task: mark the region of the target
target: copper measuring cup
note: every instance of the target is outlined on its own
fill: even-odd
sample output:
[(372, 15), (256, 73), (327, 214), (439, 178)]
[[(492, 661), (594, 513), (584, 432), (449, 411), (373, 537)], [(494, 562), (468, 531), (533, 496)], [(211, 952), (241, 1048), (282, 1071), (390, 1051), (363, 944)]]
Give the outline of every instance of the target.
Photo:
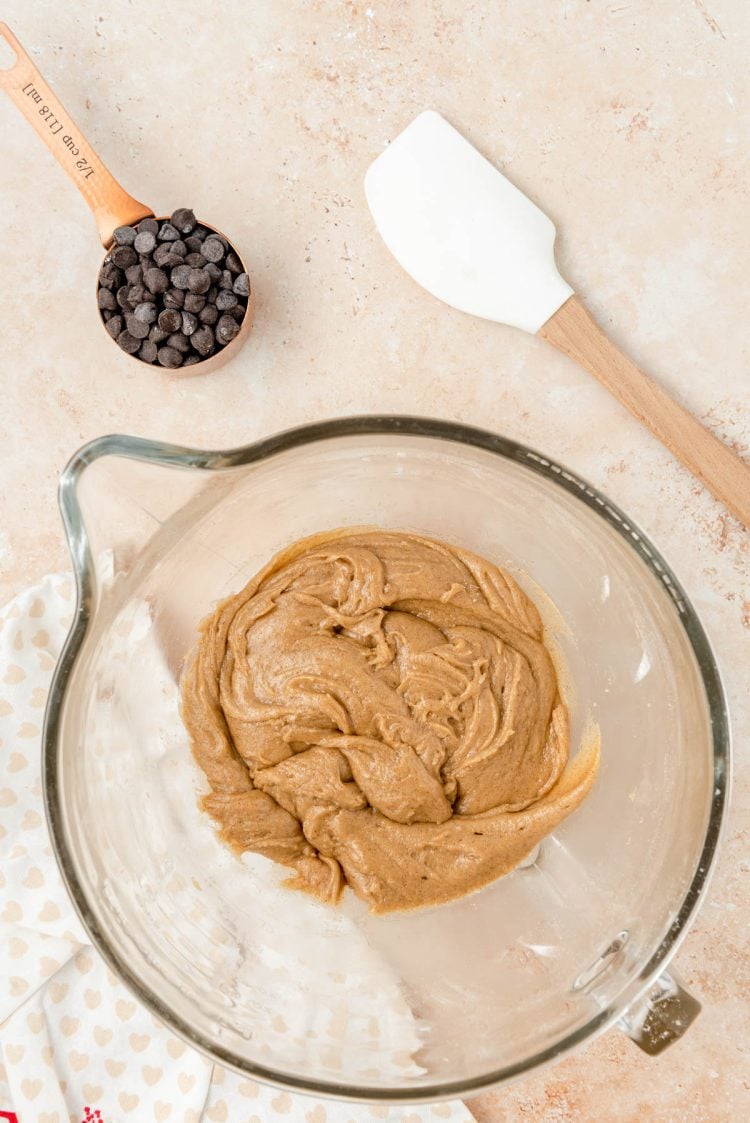
[[(0, 21), (0, 35), (12, 50), (17, 60), (10, 68), (0, 70), (0, 87), (5, 91), (75, 184), (93, 213), (102, 244), (108, 252), (114, 242), (114, 231), (117, 227), (134, 224), (144, 218), (156, 217), (158, 221), (164, 221), (169, 216), (154, 216), (154, 210), (127, 193), (105, 166), (50, 88), (9, 27)], [(209, 357), (184, 369), (184, 374), (206, 373), (222, 364), (237, 351), (249, 334), (254, 312), (254, 293), (251, 285), (245, 314), (238, 333), (231, 342)], [(239, 258), (246, 273), (245, 261), (230, 239), (213, 225), (198, 218), (200, 224), (223, 238)], [(158, 367), (161, 372), (182, 375), (182, 368), (173, 369)], [(140, 366), (148, 365), (134, 355)], [(104, 329), (104, 322), (99, 315), (99, 321)], [(105, 330), (107, 338), (115, 342)]]

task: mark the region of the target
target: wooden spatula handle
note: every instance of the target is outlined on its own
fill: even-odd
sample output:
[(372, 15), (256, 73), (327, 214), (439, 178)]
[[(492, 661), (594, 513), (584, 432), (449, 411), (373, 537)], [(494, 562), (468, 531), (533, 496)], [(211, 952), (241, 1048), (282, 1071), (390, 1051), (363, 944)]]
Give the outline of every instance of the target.
[(578, 363), (593, 375), (685, 465), (691, 472), (750, 529), (750, 466), (736, 455), (644, 373), (612, 343), (590, 314), (577, 296), (572, 296), (539, 330), (539, 335)]
[(94, 214), (102, 244), (108, 247), (111, 243), (116, 226), (132, 223), (153, 214), (152, 210), (128, 194), (113, 177), (45, 81), (32, 61), (8, 26), (0, 21), (0, 35), (15, 53), (16, 61), (10, 68), (0, 70), (0, 84), (76, 185)]

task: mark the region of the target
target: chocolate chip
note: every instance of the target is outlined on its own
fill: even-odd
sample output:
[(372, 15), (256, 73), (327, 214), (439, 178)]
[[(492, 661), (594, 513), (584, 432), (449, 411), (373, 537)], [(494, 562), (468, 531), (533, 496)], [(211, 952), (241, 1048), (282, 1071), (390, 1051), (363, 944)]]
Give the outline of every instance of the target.
[(231, 273), (228, 269), (224, 269), (221, 274), (221, 278), (218, 282), (219, 288), (223, 290), (231, 290), (232, 288), (234, 279)]
[(162, 329), (156, 325), (151, 327), (149, 332), (148, 339), (157, 344), (165, 341), (170, 333)]
[(114, 311), (118, 307), (117, 300), (115, 296), (110, 289), (103, 287), (98, 290), (98, 294), (97, 296), (99, 308), (102, 310)]
[(131, 245), (117, 245), (111, 254), (111, 261), (119, 268), (125, 269), (137, 263), (137, 254)]
[(233, 286), (233, 290), (235, 294), (246, 297), (249, 295), (249, 280), (247, 272), (243, 272), (236, 277)]
[(192, 253), (201, 251), (202, 241), (196, 234), (194, 234), (185, 238), (184, 241), (188, 252)]
[(215, 331), (217, 341), (222, 345), (228, 344), (237, 334), (239, 330), (239, 326), (234, 318), (228, 315), (222, 315), (218, 321)]
[(196, 268), (190, 270), (187, 286), (192, 293), (201, 294), (205, 293), (210, 289), (211, 283), (211, 279), (203, 269)]
[(214, 325), (217, 321), (220, 314), (215, 304), (206, 304), (199, 314), (199, 318), (202, 323), (208, 325)]
[(159, 225), (155, 218), (149, 217), (150, 218), (145, 218), (138, 223), (136, 228), (139, 233), (149, 233), (155, 236), (158, 233)]
[(194, 354), (190, 354), (185, 357), (182, 365), (185, 366), (194, 365), (201, 362), (202, 360), (201, 356)]
[(194, 252), (192, 253), (188, 253), (185, 258), (185, 263), (192, 268), (203, 268), (207, 263), (207, 259), (200, 253)]
[(190, 339), (193, 348), (203, 357), (207, 357), (213, 349), (214, 345), (214, 334), (213, 329), (205, 324), (194, 332)]
[(191, 312), (183, 310), (182, 315), (182, 333), (186, 336), (192, 335), (198, 327), (199, 323), (197, 316)]
[(211, 279), (212, 283), (216, 284), (220, 282), (222, 275), (222, 271), (214, 262), (209, 262), (204, 266), (204, 270)]
[(171, 282), (174, 287), (184, 290), (188, 288), (188, 284), (191, 272), (191, 267), (185, 264), (181, 264), (172, 269), (170, 276)]
[(108, 289), (116, 289), (121, 284), (121, 272), (109, 259), (101, 268), (98, 281), (100, 287)]
[(148, 363), (153, 363), (157, 357), (157, 347), (155, 343), (147, 339), (143, 341), (137, 353), (139, 358)]
[(156, 239), (154, 233), (147, 231), (139, 231), (134, 242), (134, 248), (137, 253), (145, 255), (151, 254), (154, 250), (156, 245)]
[(124, 271), (126, 280), (130, 285), (140, 283), (143, 278), (143, 271), (141, 265), (137, 263), (135, 263)]
[(188, 234), (192, 233), (196, 226), (196, 219), (192, 210), (188, 208), (179, 208), (171, 215), (171, 224), (182, 234)]
[(166, 342), (167, 345), (174, 348), (184, 354), (190, 350), (190, 346), (188, 338), (180, 331), (170, 334)]
[(119, 315), (112, 315), (110, 319), (106, 323), (106, 330), (113, 339), (117, 339), (120, 333), (123, 329), (123, 318)]
[(242, 304), (238, 304), (230, 310), (228, 314), (234, 318), (240, 325), (244, 319), (246, 310)]
[(148, 325), (152, 324), (157, 318), (158, 312), (155, 304), (151, 302), (141, 302), (135, 307), (134, 312), (135, 318)]
[(141, 340), (133, 335), (127, 330), (122, 330), (117, 338), (117, 342), (122, 350), (129, 354), (133, 354), (138, 350), (141, 345)]
[(182, 259), (178, 254), (172, 252), (173, 243), (162, 243), (156, 247), (153, 257), (154, 266), (165, 269), (171, 268), (181, 263)]
[(131, 306), (129, 298), (130, 286), (122, 286), (117, 290), (116, 297), (116, 302), (118, 306), (124, 310), (130, 310)]
[(132, 245), (136, 236), (136, 231), (131, 225), (119, 226), (114, 230), (113, 235), (114, 240), (117, 245)]
[(163, 301), (165, 308), (174, 309), (180, 309), (184, 306), (185, 291), (176, 288), (172, 288), (164, 294)]
[(169, 279), (166, 273), (160, 268), (153, 267), (144, 271), (144, 282), (147, 289), (153, 294), (165, 293), (169, 286)]
[(206, 299), (205, 296), (189, 292), (185, 295), (184, 306), (185, 311), (193, 313), (198, 313), (202, 310), (206, 303)]
[(212, 285), (208, 290), (206, 294), (207, 301), (214, 304), (218, 294), (218, 289), (216, 285)]
[(132, 307), (134, 308), (141, 303), (149, 300), (149, 290), (140, 282), (129, 287), (129, 301)]
[(202, 253), (206, 260), (215, 263), (221, 261), (225, 254), (225, 247), (217, 236), (210, 235), (202, 244)]
[(136, 317), (134, 313), (128, 313), (125, 319), (127, 332), (132, 336), (140, 340), (144, 339), (148, 336), (150, 328), (148, 323), (143, 322)]
[(165, 309), (158, 315), (158, 327), (168, 334), (179, 330), (182, 323), (182, 315), (180, 311), (175, 309)]
[(230, 310), (238, 304), (238, 298), (233, 292), (222, 290), (218, 292), (216, 299), (216, 308), (222, 312)]
[(237, 274), (243, 272), (243, 267), (240, 258), (233, 252), (228, 252), (226, 259), (226, 266), (231, 272)]
[(178, 240), (170, 244), (171, 252), (182, 259), (184, 259), (188, 251), (185, 241)]
[(161, 242), (172, 242), (178, 240), (180, 236), (179, 231), (168, 221), (162, 224), (159, 230), (158, 239)]
[(181, 352), (170, 346), (164, 346), (158, 349), (157, 356), (159, 362), (164, 368), (173, 369), (179, 367), (183, 361), (183, 357)]

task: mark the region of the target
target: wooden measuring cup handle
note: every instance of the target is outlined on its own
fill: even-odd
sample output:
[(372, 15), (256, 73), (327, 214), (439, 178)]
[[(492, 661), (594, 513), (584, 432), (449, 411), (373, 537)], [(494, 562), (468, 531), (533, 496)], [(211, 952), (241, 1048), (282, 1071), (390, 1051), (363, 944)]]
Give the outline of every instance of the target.
[(578, 298), (573, 296), (539, 329), (538, 334), (590, 372), (694, 474), (746, 527), (750, 528), (750, 465), (736, 455), (644, 373), (612, 343)]
[(0, 69), (0, 84), (79, 189), (94, 215), (102, 243), (107, 247), (113, 242), (113, 230), (120, 225), (131, 224), (153, 214), (152, 210), (129, 195), (114, 178), (94, 151), (43, 78), (9, 27), (0, 21), (0, 34), (15, 54), (17, 62), (8, 69)]

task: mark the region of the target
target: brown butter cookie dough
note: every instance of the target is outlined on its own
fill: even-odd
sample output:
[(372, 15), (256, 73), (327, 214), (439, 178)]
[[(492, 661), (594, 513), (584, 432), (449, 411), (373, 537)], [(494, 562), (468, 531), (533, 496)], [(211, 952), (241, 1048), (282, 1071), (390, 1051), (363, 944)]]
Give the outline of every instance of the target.
[(376, 913), (436, 904), (464, 895), (511, 870), (584, 799), (597, 773), (598, 745), (582, 750), (568, 768), (568, 718), (536, 608), (508, 573), (468, 551), (412, 534), (368, 529), (334, 531), (301, 541), (278, 555), (240, 592), (222, 603), (202, 625), (200, 640), (183, 678), (182, 707), (195, 758), (212, 788), (201, 804), (219, 824), (221, 838), (238, 852), (252, 850), (294, 869), (291, 884), (333, 904), (347, 883)]

